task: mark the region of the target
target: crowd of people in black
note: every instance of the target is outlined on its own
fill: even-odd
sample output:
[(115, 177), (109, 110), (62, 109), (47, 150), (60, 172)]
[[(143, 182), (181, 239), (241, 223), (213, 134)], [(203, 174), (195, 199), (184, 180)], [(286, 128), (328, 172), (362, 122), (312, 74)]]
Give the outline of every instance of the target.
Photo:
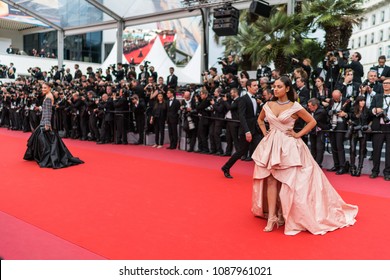
[[(223, 73), (219, 74), (214, 66), (202, 74), (203, 84), (179, 86), (173, 66), (168, 77), (159, 77), (154, 68), (147, 63), (139, 66), (138, 71), (132, 66), (119, 63), (108, 68), (103, 75), (102, 69), (87, 69), (87, 73), (82, 73), (76, 63), (73, 76), (68, 69), (54, 68), (46, 75), (37, 67), (31, 69), (29, 77), (18, 77), (14, 82), (2, 84), (0, 94), (1, 126), (13, 130), (32, 131), (39, 123), (42, 102), (41, 89), (43, 81), (50, 81), (53, 85), (54, 98), (52, 128), (64, 137), (93, 141), (99, 144), (128, 144), (128, 132), (134, 132), (138, 137), (134, 144), (145, 144), (145, 134), (154, 133), (155, 137), (154, 147), (163, 148), (165, 126), (168, 126), (169, 142), (168, 149), (179, 149), (181, 136), (186, 136), (185, 146), (180, 148), (193, 152), (223, 156), (231, 156), (234, 150), (241, 151), (240, 159), (250, 161), (251, 155), (262, 135), (242, 145), (242, 116), (240, 102), (246, 94), (254, 98), (256, 106), (253, 111), (258, 115), (264, 104), (273, 99), (273, 82), (281, 76), (281, 72), (262, 64), (257, 71), (256, 79), (250, 79), (247, 71), (239, 71), (232, 55), (220, 61)], [(386, 60), (384, 56), (379, 57), (378, 64), (369, 71), (365, 80), (360, 54), (356, 52), (350, 57), (343, 52), (328, 52), (321, 67), (313, 68), (309, 59), (293, 60), (294, 70), (291, 76), (296, 94), (296, 100), (312, 114), (317, 122), (316, 128), (303, 138), (309, 146), (313, 156), (321, 167), (323, 161), (326, 139), (330, 140), (334, 166), (330, 170), (339, 175), (348, 173), (354, 176), (360, 176), (367, 152), (366, 141), (373, 141), (373, 167), (370, 178), (377, 178), (380, 172), (381, 150), (386, 142), (384, 178), (390, 181), (390, 67), (385, 65)], [(350, 142), (350, 160), (346, 159), (345, 140)], [(302, 123), (297, 120), (295, 129), (300, 131)], [(226, 148), (221, 144), (226, 141)]]

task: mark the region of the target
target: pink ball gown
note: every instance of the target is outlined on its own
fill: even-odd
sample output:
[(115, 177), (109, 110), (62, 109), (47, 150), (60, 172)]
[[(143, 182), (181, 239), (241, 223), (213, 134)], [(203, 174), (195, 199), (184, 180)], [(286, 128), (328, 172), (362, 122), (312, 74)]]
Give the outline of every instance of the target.
[(266, 118), (270, 125), (270, 132), (262, 140), (257, 147), (252, 156), (255, 163), (252, 202), (252, 212), (257, 216), (267, 218), (267, 187), (266, 178), (271, 175), (282, 184), (279, 195), (285, 225), (284, 234), (293, 235), (306, 230), (314, 234), (325, 234), (326, 232), (354, 224), (358, 210), (357, 206), (346, 204), (330, 183), (312, 156), (308, 148), (301, 138), (297, 139), (284, 134), (287, 130), (293, 128), (295, 120), (292, 115), (304, 108), (296, 101), (291, 108), (281, 112), (279, 116), (275, 116), (267, 103), (264, 107)]

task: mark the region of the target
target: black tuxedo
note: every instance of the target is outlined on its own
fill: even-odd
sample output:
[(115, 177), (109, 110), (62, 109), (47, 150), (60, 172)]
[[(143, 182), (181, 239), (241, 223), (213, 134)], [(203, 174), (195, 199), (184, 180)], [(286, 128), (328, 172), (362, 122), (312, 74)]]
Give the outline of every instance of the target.
[[(339, 170), (344, 168), (344, 171), (347, 171), (345, 151), (344, 143), (345, 139), (345, 130), (347, 130), (347, 125), (348, 115), (342, 118), (341, 121), (332, 122), (334, 114), (331, 113), (336, 111), (332, 109), (335, 104), (334, 98), (329, 103), (328, 109), (328, 113), (332, 125), (332, 129), (337, 131), (330, 133), (330, 138), (332, 150), (332, 154), (334, 163), (334, 167)], [(337, 105), (336, 112), (341, 110), (347, 113), (351, 112), (350, 111), (351, 105), (350, 99), (342, 98), (341, 102)], [(342, 132), (336, 132), (341, 130)]]
[[(386, 142), (385, 157), (385, 167), (382, 173), (386, 176), (390, 176), (390, 122), (386, 123), (383, 121), (383, 117), (373, 114), (372, 129), (374, 131), (381, 131), (386, 133), (377, 133), (373, 134), (372, 140), (373, 144), (373, 166), (372, 173), (379, 173), (381, 153), (384, 142)], [(375, 111), (375, 108), (383, 108), (385, 115), (390, 109), (390, 99), (389, 95), (379, 94), (380, 95), (375, 95), (371, 103), (370, 112)]]
[[(390, 67), (386, 65), (384, 65), (383, 69), (381, 74), (379, 76), (379, 67), (378, 65), (373, 67), (370, 69), (376, 70), (378, 74), (378, 78), (383, 77), (390, 77)], [(382, 82), (381, 79), (380, 81)]]
[[(229, 170), (234, 164), (240, 158), (248, 153), (250, 145), (258, 146), (257, 145), (261, 139), (261, 135), (259, 129), (257, 125), (257, 116), (259, 112), (259, 107), (256, 101), (256, 111), (254, 111), (254, 107), (252, 102), (253, 96), (249, 93), (240, 98), (238, 105), (240, 125), (239, 132), (239, 148), (225, 164), (222, 168), (225, 170)], [(248, 133), (250, 132), (252, 136), (252, 141), (247, 143), (246, 137), (246, 133)]]
[(348, 84), (343, 84), (345, 83), (341, 82), (336, 85), (336, 89), (340, 90), (341, 94), (342, 92), (342, 97), (345, 98), (347, 97), (347, 93), (348, 87), (352, 87), (351, 94), (353, 95), (349, 96), (348, 97), (348, 98), (352, 96), (354, 99), (358, 96), (359, 92), (360, 83), (352, 82)]
[(360, 84), (363, 82), (361, 81), (364, 75), (364, 71), (363, 66), (359, 61), (351, 61), (348, 65), (347, 63), (343, 58), (339, 58), (338, 62), (341, 68), (350, 69), (351, 69), (354, 71), (353, 78), (353, 82)]
[(233, 144), (237, 152), (238, 148), (239, 148), (238, 133), (240, 125), (239, 120), (238, 105), (240, 97), (239, 97), (234, 100), (229, 100), (222, 103), (225, 107), (227, 112), (231, 111), (230, 112), (230, 114), (225, 116), (227, 120), (226, 125), (226, 139), (227, 145), (225, 153), (227, 155), (231, 155), (233, 148)]
[(297, 89), (298, 98), (299, 102), (302, 106), (306, 107), (309, 99), (310, 99), (310, 93), (309, 89), (305, 86), (301, 87), (303, 88)]
[(176, 75), (172, 74), (167, 77), (167, 83), (166, 83), (168, 88), (176, 89), (176, 88), (178, 84), (178, 77)]
[(236, 76), (238, 72), (238, 65), (234, 62), (233, 62), (230, 64), (224, 65), (222, 69), (223, 74), (225, 74), (225, 75), (229, 73), (234, 74), (232, 75)]
[(74, 77), (74, 79), (81, 79), (82, 73), (83, 72), (79, 69), (78, 68), (75, 72)]
[(323, 130), (325, 130), (329, 129), (329, 126), (328, 115), (325, 109), (319, 107), (316, 111), (312, 113), (313, 118), (317, 121), (317, 124), (315, 128), (311, 131), (309, 136), (310, 140), (310, 145), (311, 153), (313, 157), (320, 166), (322, 165), (325, 148), (325, 136)]
[(135, 123), (136, 121), (137, 132), (139, 133), (139, 137), (138, 144), (143, 144), (144, 142), (145, 121), (145, 116), (146, 106), (143, 100), (140, 99), (137, 105), (133, 104), (131, 104), (131, 110), (133, 114), (134, 112)]
[[(183, 115), (184, 123), (188, 122), (188, 125), (183, 125), (183, 129), (185, 130), (187, 139), (189, 139), (189, 147), (188, 151), (192, 152), (194, 149), (196, 142), (197, 131), (198, 125), (198, 116), (195, 114), (196, 110), (195, 111), (196, 105), (194, 98), (190, 100), (189, 105), (191, 109), (191, 111), (187, 111), (187, 107), (188, 107), (186, 102), (184, 98), (181, 101), (181, 107), (183, 111)], [(192, 120), (194, 127), (190, 127), (189, 122)]]
[(113, 101), (114, 109), (119, 113), (115, 113), (114, 120), (115, 143), (119, 144), (120, 143), (126, 144), (127, 142), (127, 125), (126, 120), (128, 120), (129, 113), (125, 113), (125, 112), (129, 112), (129, 107), (127, 99), (123, 96)]
[(168, 130), (169, 134), (170, 144), (169, 148), (176, 149), (178, 144), (178, 128), (179, 118), (180, 102), (176, 99), (174, 97), (172, 101), (168, 100), (167, 103), (168, 103), (167, 114), (167, 120)]
[(197, 105), (196, 103), (196, 110), (198, 114), (199, 118), (197, 136), (198, 134), (198, 151), (204, 153), (209, 153), (208, 137), (209, 127), (209, 118), (211, 114), (209, 109), (210, 104), (210, 100), (207, 98), (205, 99), (201, 99)]

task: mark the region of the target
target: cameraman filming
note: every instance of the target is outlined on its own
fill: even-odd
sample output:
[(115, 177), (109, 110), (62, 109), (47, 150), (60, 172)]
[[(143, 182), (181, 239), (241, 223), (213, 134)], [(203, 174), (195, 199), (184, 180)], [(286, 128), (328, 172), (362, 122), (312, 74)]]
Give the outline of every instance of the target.
[(225, 59), (221, 59), (218, 63), (222, 65), (222, 71), (225, 75), (229, 73), (234, 75), (236, 76), (238, 72), (238, 66), (234, 61), (234, 59), (232, 55), (229, 55), (227, 58), (227, 62)]

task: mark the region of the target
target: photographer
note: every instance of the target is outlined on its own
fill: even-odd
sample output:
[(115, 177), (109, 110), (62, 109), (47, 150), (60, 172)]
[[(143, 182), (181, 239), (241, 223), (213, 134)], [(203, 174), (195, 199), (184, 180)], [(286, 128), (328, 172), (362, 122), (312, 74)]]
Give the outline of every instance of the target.
[(332, 131), (330, 134), (330, 139), (332, 151), (332, 155), (334, 163), (334, 166), (327, 171), (335, 171), (337, 175), (348, 173), (349, 169), (349, 165), (346, 161), (345, 149), (344, 145), (345, 137), (345, 130), (347, 130), (347, 126), (348, 114), (350, 111), (351, 104), (351, 100), (342, 97), (342, 93), (338, 90), (334, 90), (328, 108), (328, 114), (330, 118), (331, 127)]
[(103, 94), (100, 102), (98, 106), (98, 111), (99, 111), (98, 115), (102, 116), (101, 117), (102, 122), (101, 129), (100, 141), (97, 142), (97, 144), (105, 144), (110, 143), (112, 142), (113, 134), (113, 127), (114, 115), (113, 117), (114, 106), (112, 97), (109, 96), (109, 94)]
[(377, 133), (373, 134), (372, 138), (373, 144), (373, 168), (371, 173), (370, 178), (376, 178), (379, 174), (381, 153), (384, 142), (386, 142), (385, 157), (385, 167), (383, 171), (385, 181), (390, 181), (390, 78), (386, 78), (383, 82), (384, 93), (375, 95), (372, 101), (371, 105), (370, 110), (373, 115), (372, 130), (384, 132), (385, 133)]
[(149, 75), (147, 62), (145, 62), (145, 65), (139, 65), (140, 73), (138, 75), (138, 80), (140, 83), (140, 85), (144, 87), (147, 83), (147, 82)]
[(348, 57), (345, 52), (341, 51), (337, 52), (339, 53), (338, 63), (340, 67), (340, 68), (347, 69), (352, 69), (354, 72), (353, 82), (355, 82), (359, 84), (359, 86), (362, 82), (362, 78), (364, 75), (364, 71), (363, 66), (360, 62), (361, 58), (362, 58), (360, 53), (356, 52), (351, 55), (351, 61), (352, 62), (348, 63)]
[(320, 105), (320, 101), (315, 98), (311, 98), (308, 102), (308, 109), (317, 123), (314, 129), (310, 132), (309, 136), (310, 142), (310, 147), (311, 153), (313, 157), (320, 167), (322, 166), (323, 158), (325, 150), (325, 135), (323, 131), (329, 129), (328, 115), (326, 111)]
[(385, 79), (390, 77), (390, 67), (386, 65), (385, 66), (386, 61), (386, 57), (385, 55), (381, 55), (378, 59), (378, 65), (371, 68), (373, 70), (377, 71), (378, 75), (378, 80), (381, 84)]
[(292, 61), (291, 59), (294, 68), (299, 67), (303, 69), (306, 72), (307, 76), (307, 77), (311, 77), (312, 68), (311, 64), (311, 60), (308, 58), (303, 59), (303, 61), (301, 62), (298, 60), (300, 59), (292, 58)]
[(196, 108), (199, 118), (198, 129), (197, 133), (198, 139), (198, 152), (207, 154), (210, 152), (208, 143), (209, 125), (209, 118), (211, 114), (211, 108), (209, 94), (207, 90), (203, 88), (200, 92), (200, 96), (195, 96)]
[(361, 95), (365, 96), (366, 102), (366, 107), (370, 108), (371, 107), (371, 103), (375, 95), (379, 94), (383, 94), (383, 84), (378, 81), (377, 72), (374, 70), (370, 70), (368, 73), (368, 79), (363, 82), (360, 87), (360, 91), (359, 95)]
[(234, 59), (232, 55), (230, 55), (227, 57), (227, 61), (226, 59), (218, 58), (221, 59), (217, 62), (222, 65), (222, 71), (225, 75), (230, 73), (231, 74), (235, 76), (238, 74), (238, 66), (234, 61)]
[(195, 108), (196, 106), (195, 101), (192, 97), (191, 99), (191, 95), (190, 91), (186, 90), (183, 94), (183, 98), (181, 101), (181, 115), (183, 122), (183, 129), (186, 133), (186, 137), (189, 141), (189, 147), (188, 152), (193, 152), (196, 142), (198, 123), (199, 120), (195, 113), (196, 113)]
[(238, 109), (239, 96), (239, 92), (237, 88), (232, 88), (230, 91), (230, 97), (229, 99), (226, 94), (223, 98), (222, 96), (223, 101), (223, 105), (226, 111), (225, 118), (227, 120), (226, 125), (226, 139), (227, 145), (226, 150), (224, 156), (231, 156), (233, 149), (233, 145), (236, 151), (237, 151), (239, 147), (238, 137), (239, 125), (240, 127)]
[(115, 144), (124, 144), (124, 145), (128, 144), (127, 139), (127, 125), (125, 122), (127, 119), (128, 114), (129, 110), (129, 105), (127, 99), (125, 95), (125, 91), (122, 87), (120, 90), (119, 88), (119, 94), (115, 93), (113, 95), (113, 103), (115, 111), (114, 125), (115, 137)]
[(224, 154), (222, 147), (221, 141), (221, 137), (222, 131), (224, 124), (224, 118), (227, 111), (223, 104), (223, 100), (221, 95), (226, 97), (226, 93), (222, 94), (222, 89), (217, 87), (214, 91), (214, 96), (210, 101), (211, 107), (212, 105), (211, 112), (211, 117), (214, 118), (210, 120), (209, 134), (210, 136), (210, 154), (213, 154), (221, 156)]
[(139, 145), (140, 145), (144, 144), (144, 140), (145, 122), (145, 118), (146, 106), (143, 100), (139, 98), (137, 94), (133, 94), (131, 97), (131, 103), (132, 101), (131, 107), (131, 111), (134, 115), (135, 120), (136, 124), (136, 131), (139, 135), (139, 138), (137, 143), (134, 144)]
[(88, 117), (88, 123), (90, 134), (90, 138), (87, 140), (99, 142), (100, 140), (100, 134), (98, 126), (98, 120), (99, 122), (98, 115), (98, 110), (99, 98), (97, 98), (95, 92), (91, 91), (88, 91), (87, 94), (86, 104)]
[[(351, 165), (350, 172), (352, 176), (360, 176), (367, 150), (366, 148), (367, 136), (365, 132), (371, 130), (369, 125), (370, 121), (370, 117), (369, 110), (365, 104), (365, 98), (362, 96), (358, 96), (352, 108), (348, 131), (345, 137), (350, 140), (350, 163)], [(357, 168), (355, 164), (356, 152), (357, 154), (356, 148), (357, 143), (359, 143), (359, 160)]]
[(62, 78), (63, 71), (59, 70), (58, 67), (59, 66), (53, 66), (51, 69), (50, 74), (51, 78), (55, 81), (63, 79)]
[(340, 67), (338, 64), (338, 59), (335, 55), (335, 52), (331, 51), (327, 52), (326, 56), (323, 61), (323, 69), (326, 70), (326, 74), (325, 81), (326, 86), (330, 91), (331, 94), (335, 88), (335, 86), (338, 82), (340, 71)]
[(81, 134), (81, 129), (80, 125), (81, 119), (81, 115), (82, 107), (84, 106), (84, 102), (81, 100), (80, 95), (78, 92), (76, 92), (72, 94), (72, 98), (68, 100), (69, 105), (70, 109), (71, 121), (71, 137), (72, 139), (76, 139), (80, 138)]
[(263, 77), (268, 77), (266, 78), (271, 79), (272, 72), (270, 66), (269, 68), (266, 64), (260, 63), (258, 68), (256, 72), (256, 79), (259, 80)]
[(155, 70), (154, 66), (151, 66), (149, 67), (150, 75), (153, 79), (153, 82), (156, 83), (158, 79), (158, 74)]
[(339, 82), (336, 86), (336, 89), (340, 90), (342, 94), (343, 98), (349, 98), (353, 100), (356, 98), (359, 92), (359, 88), (360, 84), (355, 82), (353, 82), (354, 73), (352, 69), (346, 69), (344, 74), (344, 78), (343, 82)]
[(125, 72), (123, 68), (123, 64), (119, 62), (117, 65), (118, 69), (115, 68), (115, 64), (111, 65), (110, 69), (112, 70), (112, 74), (116, 77), (115, 82), (117, 83), (124, 79), (125, 77)]
[(39, 67), (35, 67), (33, 68), (29, 68), (28, 71), (30, 73), (34, 80), (44, 80), (44, 78), (43, 73), (42, 73), (40, 68)]

